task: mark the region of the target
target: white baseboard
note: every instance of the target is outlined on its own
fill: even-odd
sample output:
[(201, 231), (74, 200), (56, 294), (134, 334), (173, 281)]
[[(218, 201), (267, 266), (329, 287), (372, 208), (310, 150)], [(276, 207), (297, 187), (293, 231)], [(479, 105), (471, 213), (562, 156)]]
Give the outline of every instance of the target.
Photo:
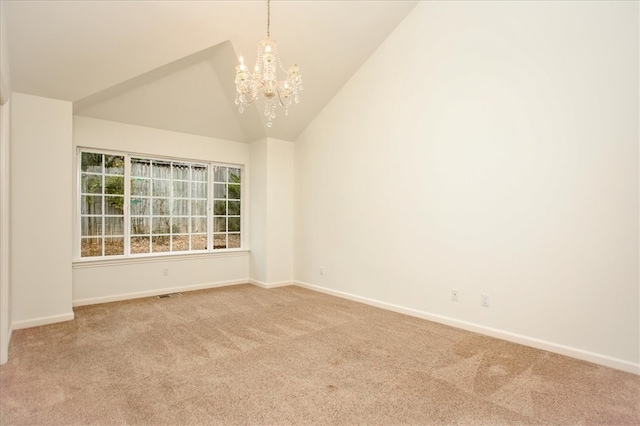
[(262, 288), (268, 289), (287, 286), (292, 285), (294, 285), (294, 282), (290, 281), (286, 281), (271, 283), (266, 283), (256, 280), (251, 279), (247, 281), (251, 284), (258, 286)]
[(70, 311), (70, 313), (52, 316), (46, 317), (41, 317), (33, 319), (18, 321), (13, 322), (12, 326), (10, 330), (10, 335), (15, 330), (28, 328), (46, 325), (52, 324), (60, 322), (69, 321), (74, 319), (74, 313)]
[(624, 371), (640, 375), (640, 364), (559, 344), (488, 327), (439, 315), (363, 297), (302, 282), (296, 281), (292, 283), (301, 287), (339, 297), (376, 307), (428, 320), (512, 342), (563, 355)]
[(242, 279), (240, 280), (236, 280), (212, 283), (197, 284), (178, 287), (157, 289), (147, 291), (121, 294), (94, 298), (90, 298), (75, 300), (73, 302), (73, 307), (98, 304), (146, 297), (150, 297), (172, 293), (192, 291), (235, 285), (248, 283), (249, 279)]

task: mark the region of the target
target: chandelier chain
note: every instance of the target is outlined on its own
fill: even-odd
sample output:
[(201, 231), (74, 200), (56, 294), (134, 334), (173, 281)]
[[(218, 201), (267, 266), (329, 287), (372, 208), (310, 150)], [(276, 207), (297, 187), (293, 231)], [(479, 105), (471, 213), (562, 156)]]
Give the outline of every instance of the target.
[(267, 0), (267, 37), (270, 37), (270, 0)]

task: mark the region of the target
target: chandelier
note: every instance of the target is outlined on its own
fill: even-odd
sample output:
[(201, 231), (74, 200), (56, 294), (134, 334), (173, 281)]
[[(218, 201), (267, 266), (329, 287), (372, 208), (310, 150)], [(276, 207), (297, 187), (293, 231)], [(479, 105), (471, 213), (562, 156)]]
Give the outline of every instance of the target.
[[(240, 105), (238, 110), (242, 113), (244, 109), (256, 101), (261, 95), (264, 100), (265, 106), (264, 113), (267, 118), (267, 126), (272, 128), (272, 120), (276, 115), (276, 109), (278, 105), (283, 106), (287, 115), (292, 102), (299, 103), (299, 94), (303, 89), (300, 73), (297, 64), (293, 65), (285, 72), (281, 64), (276, 43), (270, 36), (270, 0), (267, 0), (267, 35), (259, 41), (256, 63), (253, 72), (249, 71), (242, 57), (239, 57), (240, 64), (236, 68), (236, 76), (235, 80), (236, 88), (236, 105)], [(279, 70), (287, 76), (283, 80), (278, 80), (277, 71)]]

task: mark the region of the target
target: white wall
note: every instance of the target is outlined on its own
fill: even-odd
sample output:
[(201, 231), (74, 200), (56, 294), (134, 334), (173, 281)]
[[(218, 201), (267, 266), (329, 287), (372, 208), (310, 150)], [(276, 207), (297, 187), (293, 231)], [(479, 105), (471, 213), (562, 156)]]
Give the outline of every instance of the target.
[(252, 142), (250, 146), (251, 170), (250, 191), (251, 195), (250, 214), (250, 245), (251, 249), (250, 262), (250, 277), (253, 282), (265, 285), (268, 283), (267, 270), (267, 178), (268, 142), (266, 138)]
[(10, 106), (8, 99), (3, 105), (0, 101), (0, 365), (8, 362), (8, 349), (12, 330), (11, 311), (11, 298), (12, 294), (10, 282), (10, 225), (11, 221), (10, 212)]
[(267, 233), (267, 242), (269, 249), (267, 254), (268, 276), (268, 283), (275, 285), (290, 284), (293, 280), (293, 222), (294, 144), (290, 142), (272, 138), (268, 138), (268, 158), (267, 216), (268, 220)]
[[(225, 254), (181, 255), (169, 257), (160, 257), (114, 262), (97, 262), (93, 264), (75, 263), (73, 270), (73, 305), (78, 306), (184, 291), (203, 289), (248, 282), (248, 252), (234, 252)], [(163, 269), (168, 270), (168, 275), (164, 276)]]
[(272, 138), (266, 138), (251, 143), (251, 161), (252, 167), (251, 196), (251, 278), (253, 283), (266, 287), (291, 284), (293, 280), (293, 164), (294, 143)]
[[(80, 305), (154, 295), (169, 292), (191, 290), (247, 282), (249, 278), (249, 253), (245, 251), (230, 253), (213, 253), (193, 255), (183, 255), (89, 262), (75, 261), (73, 272), (73, 299), (75, 305)], [(178, 158), (241, 164), (248, 166), (250, 157), (249, 144), (211, 138), (101, 120), (75, 115), (73, 129), (74, 146), (95, 148)], [(242, 225), (244, 244), (248, 244), (247, 218)], [(77, 257), (77, 229), (74, 229), (74, 251)], [(245, 212), (248, 211), (248, 194), (244, 194)], [(164, 269), (168, 269), (168, 276), (163, 275)], [(247, 166), (244, 178), (249, 176)]]
[(8, 359), (8, 350), (11, 332), (11, 313), (10, 260), (10, 210), (9, 206), (10, 194), (10, 152), (9, 148), (10, 142), (10, 95), (11, 87), (6, 19), (4, 11), (5, 3), (0, 3), (0, 142), (0, 364), (6, 363)]
[(2, 89), (6, 89), (6, 96), (9, 95), (11, 87), (10, 64), (10, 58), (8, 46), (8, 34), (6, 18), (5, 3), (1, 1), (0, 6), (0, 76), (5, 85)]
[[(297, 140), (295, 154), (295, 279), (304, 285), (627, 370), (640, 372), (639, 288), (638, 39), (638, 2), (425, 2), (418, 5)], [(480, 293), (490, 294), (491, 307), (480, 307)], [(451, 302), (450, 289), (459, 289), (460, 301)]]
[(72, 319), (71, 273), (72, 197), (72, 106), (70, 102), (12, 93), (11, 148), (11, 243), (12, 320), (14, 329), (24, 327)]

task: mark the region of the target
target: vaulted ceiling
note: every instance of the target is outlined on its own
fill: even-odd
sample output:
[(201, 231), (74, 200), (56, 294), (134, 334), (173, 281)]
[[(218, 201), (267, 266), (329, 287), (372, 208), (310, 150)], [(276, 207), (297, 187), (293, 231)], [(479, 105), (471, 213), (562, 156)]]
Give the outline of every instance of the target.
[[(282, 109), (278, 111), (273, 127), (268, 128), (260, 104), (240, 114), (235, 103), (234, 70), (239, 55), (251, 66), (255, 60), (257, 42), (266, 32), (267, 1), (15, 1), (2, 0), (5, 6), (12, 91), (74, 102), (74, 114), (169, 130), (247, 142), (266, 136), (293, 141), (315, 117), (378, 46), (413, 8), (418, 1), (333, 1), (325, 0), (271, 1), (271, 37), (277, 41), (284, 68), (295, 62), (300, 66), (304, 85), (300, 103), (291, 107), (286, 118)], [(399, 71), (403, 64), (395, 64)]]

